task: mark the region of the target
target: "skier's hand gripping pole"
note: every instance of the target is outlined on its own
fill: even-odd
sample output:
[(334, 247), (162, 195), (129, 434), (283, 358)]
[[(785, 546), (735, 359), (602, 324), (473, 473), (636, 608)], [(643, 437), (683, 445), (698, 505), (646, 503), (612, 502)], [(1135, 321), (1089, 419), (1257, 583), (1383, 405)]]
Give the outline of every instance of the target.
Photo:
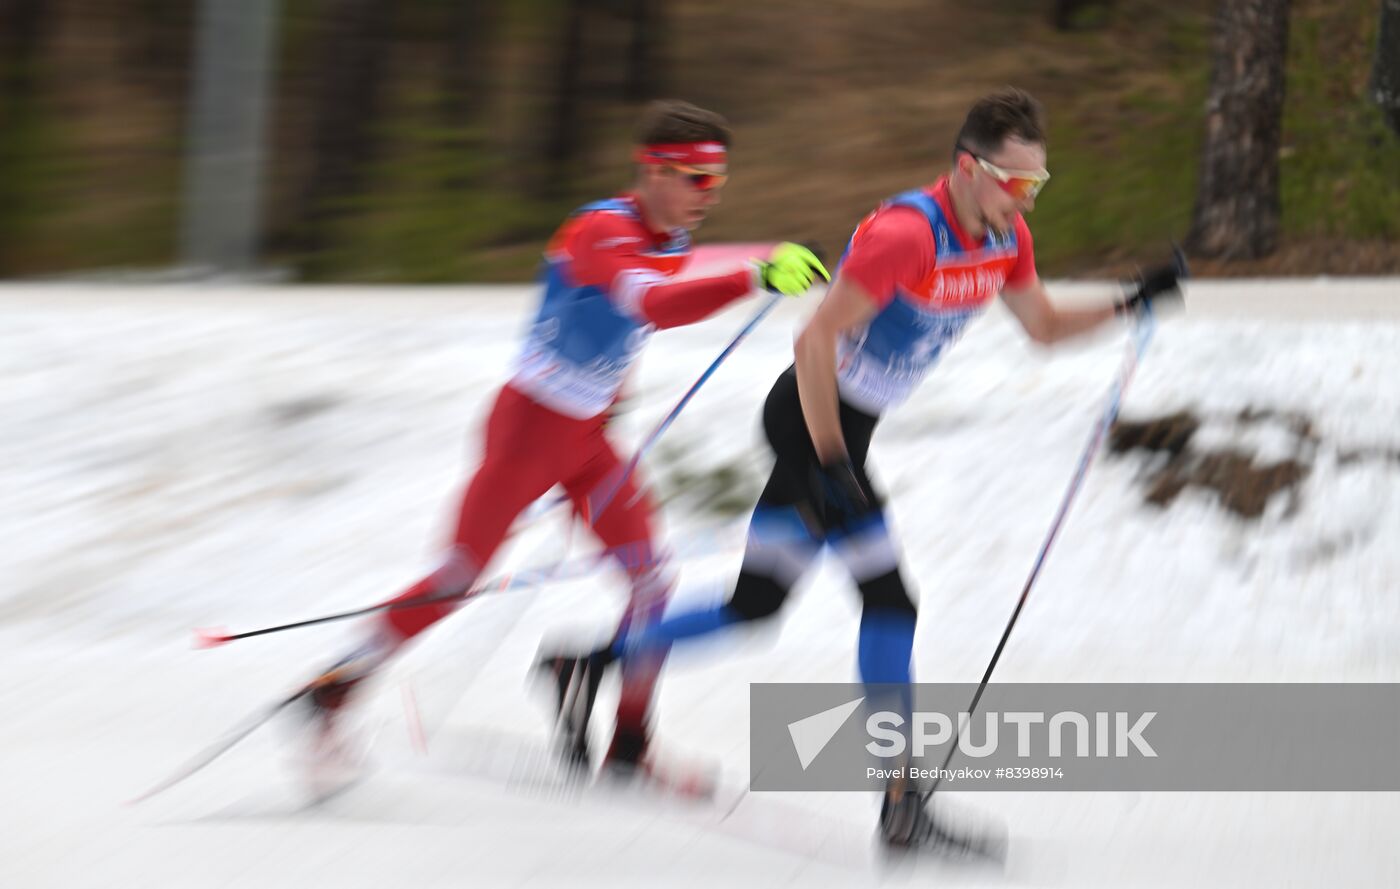
[(1184, 300), (1180, 282), (1190, 277), (1189, 264), (1181, 247), (1173, 242), (1171, 261), (1148, 269), (1135, 279), (1128, 282), (1129, 294), (1115, 306), (1115, 311), (1121, 316), (1135, 317), (1152, 310), (1155, 305), (1168, 305), (1179, 306)]

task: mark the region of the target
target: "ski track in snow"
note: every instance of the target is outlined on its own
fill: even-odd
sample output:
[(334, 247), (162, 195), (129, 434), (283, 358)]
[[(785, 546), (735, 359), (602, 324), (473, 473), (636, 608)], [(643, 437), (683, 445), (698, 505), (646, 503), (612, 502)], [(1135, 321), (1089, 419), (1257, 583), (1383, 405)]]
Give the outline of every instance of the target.
[[(407, 741), (399, 689), (413, 688), (433, 747), (480, 728), (544, 737), (543, 709), (524, 679), (542, 637), (606, 635), (624, 593), (613, 571), (482, 599), (439, 627), (398, 663), (372, 702), (385, 723), (376, 772), (324, 806), (307, 808), (286, 755), (292, 720), (278, 720), (196, 779), (138, 808), (120, 805), (340, 651), (356, 627), (333, 625), (193, 652), (192, 627), (243, 629), (366, 605), (397, 591), (430, 567), (477, 449), (478, 427), (513, 355), (533, 298), (528, 288), (284, 290), (0, 287), (0, 694), (0, 886), (291, 887), (630, 884), (1171, 886), (1400, 885), (1400, 858), (1392, 838), (1400, 795), (1388, 793), (950, 793), (1007, 825), (1013, 845), (1005, 875), (937, 863), (883, 870), (871, 856), (875, 800), (856, 794), (763, 794), (719, 828), (700, 815), (588, 799), (555, 801), (423, 767)], [(1368, 282), (1367, 311), (1349, 321), (1197, 311), (1163, 322), (1122, 408), (1126, 418), (1190, 409), (1219, 416), (1248, 407), (1307, 413), (1322, 440), (1294, 515), (1275, 502), (1258, 523), (1242, 522), (1193, 489), (1162, 510), (1142, 503), (1145, 457), (1100, 455), (1000, 663), (998, 681), (1397, 681), (1400, 669), (1400, 504), (1400, 463), (1338, 459), (1347, 450), (1400, 450), (1400, 322), (1374, 316), (1382, 290), (1400, 307), (1400, 283)], [(921, 600), (915, 676), (928, 681), (977, 681), (998, 638), (1122, 358), (1123, 336), (1110, 333), (1050, 352), (1033, 348), (997, 308), (951, 351), (910, 403), (881, 426), (872, 452)], [(840, 572), (827, 565), (800, 589), (775, 628), (675, 653), (662, 686), (658, 738), (667, 753), (720, 762), (731, 785), (747, 776), (748, 682), (853, 680), (858, 600)], [(708, 383), (643, 470), (666, 491), (676, 473), (736, 464), (755, 493), (762, 478), (757, 412), (806, 307), (783, 305)], [(656, 334), (615, 435), (637, 443), (756, 307), (749, 302), (699, 327)], [(684, 562), (678, 602), (720, 596), (738, 564), (734, 545)], [(562, 521), (552, 516), (520, 534), (496, 565), (525, 565), (563, 556)], [(1275, 284), (1267, 295), (1299, 306), (1346, 298), (1350, 283)], [(666, 505), (666, 525), (677, 544), (716, 524), (682, 495)], [(1222, 305), (1262, 305), (1260, 286), (1211, 284)], [(1267, 459), (1288, 448), (1275, 429), (1243, 442)]]

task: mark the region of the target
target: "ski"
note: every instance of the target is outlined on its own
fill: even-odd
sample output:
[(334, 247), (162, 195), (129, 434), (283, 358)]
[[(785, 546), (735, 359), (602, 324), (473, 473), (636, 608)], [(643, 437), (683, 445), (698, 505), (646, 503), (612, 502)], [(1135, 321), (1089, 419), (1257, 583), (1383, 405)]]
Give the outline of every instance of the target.
[(527, 734), (483, 728), (455, 732), (434, 750), (450, 752), (409, 769), (434, 777), (497, 785), (507, 791), (572, 804), (643, 807), (647, 814), (683, 823), (709, 834), (836, 867), (867, 871), (872, 863), (872, 836), (868, 827), (776, 800), (754, 797), (746, 787), (726, 786), (717, 779), (718, 767), (665, 765), (655, 767), (649, 775), (628, 780), (566, 767), (554, 745)]
[(313, 681), (273, 704), (254, 713), (227, 732), (225, 736), (192, 758), (169, 776), (139, 795), (127, 801), (127, 805), (135, 805), (148, 800), (184, 782), (220, 758), (261, 727), (313, 691), (317, 684)]
[(927, 853), (942, 861), (960, 861), (970, 864), (1004, 865), (1007, 857), (1008, 839), (1004, 831), (988, 825), (976, 828), (965, 825), (952, 826), (947, 818), (940, 818), (930, 812), (922, 835), (909, 845), (882, 844), (886, 857), (895, 860)]

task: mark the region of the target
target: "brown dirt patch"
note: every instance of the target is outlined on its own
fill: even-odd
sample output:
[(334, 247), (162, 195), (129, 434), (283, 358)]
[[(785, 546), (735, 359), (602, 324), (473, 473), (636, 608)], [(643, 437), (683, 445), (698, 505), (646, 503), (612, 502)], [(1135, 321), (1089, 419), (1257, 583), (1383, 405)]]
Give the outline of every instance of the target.
[(1167, 455), (1167, 460), (1149, 474), (1144, 500), (1161, 508), (1170, 505), (1181, 492), (1192, 486), (1214, 492), (1223, 508), (1246, 520), (1258, 520), (1276, 495), (1289, 497), (1288, 515), (1295, 513), (1300, 503), (1299, 485), (1309, 476), (1318, 440), (1310, 420), (1306, 415), (1250, 408), (1223, 420), (1243, 427), (1266, 422), (1283, 422), (1296, 438), (1295, 456), (1279, 461), (1260, 463), (1251, 453), (1235, 448), (1206, 448), (1192, 442), (1204, 420), (1189, 410), (1142, 421), (1119, 421), (1110, 432), (1110, 452), (1121, 455), (1136, 450)]

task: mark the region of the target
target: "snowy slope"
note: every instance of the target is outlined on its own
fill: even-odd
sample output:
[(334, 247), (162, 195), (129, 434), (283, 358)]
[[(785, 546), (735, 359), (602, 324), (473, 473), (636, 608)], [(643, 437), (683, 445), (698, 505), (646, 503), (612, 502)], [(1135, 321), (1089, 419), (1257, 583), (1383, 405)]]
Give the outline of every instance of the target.
[[(522, 289), (362, 290), (117, 289), (0, 287), (0, 789), (0, 886), (408, 886), (711, 883), (1130, 885), (1397, 885), (1400, 868), (1390, 829), (1400, 812), (1396, 794), (952, 794), (954, 800), (1000, 817), (1013, 836), (1006, 875), (934, 865), (885, 873), (871, 859), (872, 800), (849, 794), (762, 795), (720, 825), (708, 813), (604, 798), (561, 800), (516, 791), (457, 766), (490, 731), (543, 739), (542, 711), (523, 680), (542, 635), (606, 632), (624, 591), (610, 572), (476, 602), (407, 655), (375, 701), (385, 718), (375, 774), (338, 800), (305, 809), (276, 724), (187, 785), (135, 809), (120, 805), (253, 709), (268, 702), (339, 650), (355, 628), (334, 625), (195, 653), (188, 632), (206, 624), (242, 629), (370, 603), (403, 587), (429, 565), (477, 446), (476, 428), (513, 352), (531, 295)], [(1249, 408), (1306, 414), (1317, 439), (1293, 510), (1279, 497), (1256, 523), (1226, 513), (1213, 494), (1190, 488), (1165, 509), (1143, 504), (1149, 461), (1137, 455), (1097, 463), (998, 669), (1001, 681), (1396, 681), (1400, 676), (1400, 498), (1400, 386), (1400, 283), (1343, 281), (1199, 286), (1191, 313), (1163, 324), (1123, 407), (1128, 418), (1189, 409), (1219, 419)], [(998, 310), (973, 329), (908, 406), (882, 426), (873, 451), (923, 603), (915, 666), (923, 680), (976, 681), (998, 637), (1122, 356), (1123, 337), (1111, 334), (1051, 353), (1034, 349)], [(856, 599), (838, 571), (826, 568), (797, 594), (778, 630), (677, 653), (663, 685), (659, 737), (675, 755), (716, 761), (735, 784), (747, 771), (747, 682), (853, 679)], [(755, 495), (763, 472), (756, 413), (773, 377), (786, 365), (802, 306), (784, 306), (705, 387), (647, 466), (665, 495), (702, 470), (734, 466), (740, 502)], [(753, 309), (741, 306), (706, 325), (654, 338), (618, 434), (637, 442)], [(704, 510), (693, 487), (667, 503), (676, 546), (720, 550), (684, 561), (680, 599), (720, 596), (737, 562), (735, 522)], [(1299, 450), (1286, 427), (1206, 425), (1200, 440), (1254, 449), (1263, 460)], [(501, 565), (547, 561), (565, 552), (557, 520), (524, 532)], [(398, 698), (411, 686), (432, 739), (426, 759), (411, 752)]]

